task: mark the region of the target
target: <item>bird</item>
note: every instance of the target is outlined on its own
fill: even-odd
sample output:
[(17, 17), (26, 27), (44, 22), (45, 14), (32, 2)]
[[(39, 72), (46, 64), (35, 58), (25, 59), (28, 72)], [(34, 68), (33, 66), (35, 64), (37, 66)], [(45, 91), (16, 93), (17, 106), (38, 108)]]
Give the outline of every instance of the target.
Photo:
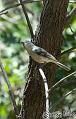
[(62, 68), (65, 70), (70, 71), (70, 68), (61, 63), (51, 54), (44, 49), (40, 47), (35, 45), (30, 41), (26, 41), (24, 42), (20, 42), (23, 43), (24, 48), (26, 49), (29, 55), (29, 57), (30, 55), (32, 59), (36, 62), (40, 64), (46, 64), (50, 62), (53, 63)]

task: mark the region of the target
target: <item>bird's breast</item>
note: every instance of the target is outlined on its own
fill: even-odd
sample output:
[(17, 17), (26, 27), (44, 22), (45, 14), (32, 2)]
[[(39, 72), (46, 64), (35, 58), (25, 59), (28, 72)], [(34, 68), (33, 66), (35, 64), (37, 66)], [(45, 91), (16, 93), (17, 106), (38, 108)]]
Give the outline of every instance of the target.
[(47, 58), (39, 55), (38, 55), (34, 53), (31, 53), (30, 55), (34, 61), (38, 62), (39, 63), (47, 63), (51, 61)]

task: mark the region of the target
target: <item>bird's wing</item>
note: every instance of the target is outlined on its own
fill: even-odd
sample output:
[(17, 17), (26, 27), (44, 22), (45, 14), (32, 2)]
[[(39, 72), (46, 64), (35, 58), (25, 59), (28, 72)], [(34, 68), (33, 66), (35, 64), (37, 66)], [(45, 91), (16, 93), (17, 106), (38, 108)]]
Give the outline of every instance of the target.
[(44, 49), (39, 47), (35, 47), (34, 49), (33, 47), (33, 52), (41, 56), (46, 57), (51, 59), (56, 60), (54, 56), (53, 56), (45, 50)]

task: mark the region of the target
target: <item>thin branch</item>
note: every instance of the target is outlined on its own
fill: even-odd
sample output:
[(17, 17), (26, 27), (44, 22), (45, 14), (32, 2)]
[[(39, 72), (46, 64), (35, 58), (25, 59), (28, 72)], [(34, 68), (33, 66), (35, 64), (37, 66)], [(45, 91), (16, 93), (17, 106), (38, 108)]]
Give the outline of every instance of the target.
[(76, 71), (72, 73), (63, 78), (54, 85), (49, 89), (49, 92), (55, 89), (55, 87), (56, 87), (60, 84), (66, 79), (70, 77), (75, 74), (76, 74)]
[(49, 119), (49, 98), (48, 89), (48, 85), (46, 77), (42, 69), (40, 68), (39, 67), (40, 76), (41, 74), (44, 84), (45, 90), (46, 102), (46, 110), (47, 118), (45, 119)]
[(54, 107), (55, 109), (57, 105), (62, 101), (69, 95), (75, 92), (76, 90), (76, 88), (75, 88), (66, 94), (55, 103), (50, 109), (51, 110), (55, 111), (54, 110)]
[(66, 25), (68, 25), (73, 17), (76, 13), (76, 7), (74, 8), (73, 8), (71, 12), (66, 16), (66, 23), (65, 21)]
[(0, 67), (5, 81), (8, 87), (10, 96), (13, 104), (15, 114), (17, 119), (18, 119), (18, 110), (15, 100), (14, 96), (15, 97), (13, 93), (12, 88), (7, 75), (4, 69), (2, 62), (0, 60)]
[(9, 12), (7, 11), (0, 13), (0, 16), (4, 14), (7, 14)]
[(76, 47), (73, 47), (69, 49), (62, 52), (61, 55), (61, 56), (67, 53), (70, 53), (71, 51), (76, 49)]
[(72, 0), (70, 0), (69, 3), (76, 3), (76, 1)]
[(34, 39), (33, 29), (32, 28), (28, 15), (25, 7), (22, 1), (23, 0), (20, 0), (20, 3), (22, 7), (25, 17), (26, 18), (29, 29), (30, 30), (31, 38)]
[(74, 32), (70, 24), (69, 25), (70, 29), (73, 34), (75, 40), (76, 36), (76, 32)]
[[(0, 11), (0, 13), (2, 13), (13, 8), (17, 7), (21, 5), (20, 3), (16, 4), (15, 4), (8, 7)], [(39, 0), (26, 0), (21, 3), (23, 3), (27, 4), (30, 3), (39, 2)]]
[(72, 28), (71, 27), (70, 23), (69, 25), (70, 29), (73, 34), (75, 34)]
[(26, 8), (26, 11), (32, 15), (33, 16), (34, 16), (34, 12), (32, 11), (28, 8)]
[(71, 84), (76, 85), (76, 80), (68, 80), (70, 81), (66, 81), (60, 85), (61, 88), (65, 86), (66, 85), (70, 85)]

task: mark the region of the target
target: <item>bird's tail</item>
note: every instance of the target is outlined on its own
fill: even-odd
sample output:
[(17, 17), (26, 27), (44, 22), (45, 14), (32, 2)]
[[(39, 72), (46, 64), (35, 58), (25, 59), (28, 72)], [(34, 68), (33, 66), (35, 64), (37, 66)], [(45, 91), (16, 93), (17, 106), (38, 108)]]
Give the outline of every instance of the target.
[(56, 62), (57, 65), (62, 68), (68, 71), (72, 70), (68, 67), (59, 62)]

